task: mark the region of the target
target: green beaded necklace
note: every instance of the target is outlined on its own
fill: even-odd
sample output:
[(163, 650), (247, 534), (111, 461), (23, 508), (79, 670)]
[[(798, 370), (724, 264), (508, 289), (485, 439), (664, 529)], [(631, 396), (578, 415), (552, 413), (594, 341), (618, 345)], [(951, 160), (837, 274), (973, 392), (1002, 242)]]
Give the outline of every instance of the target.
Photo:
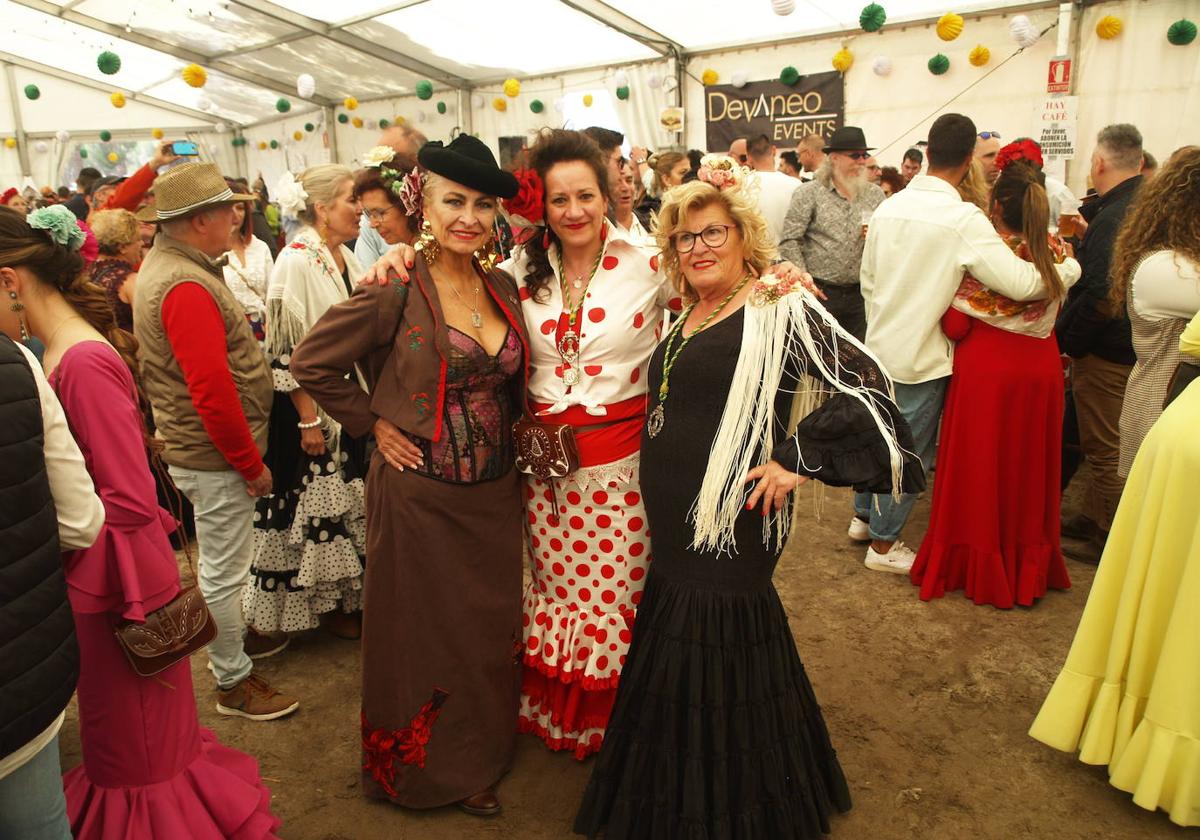
[(561, 244), (557, 254), (558, 273), (564, 308), (568, 315), (568, 326), (556, 348), (562, 360), (563, 383), (569, 387), (579, 384), (580, 378), (579, 368), (580, 344), (576, 324), (584, 303), (590, 292), (590, 283), (595, 276), (602, 260), (604, 249), (602, 240), (601, 245), (593, 264), (585, 286), (579, 278), (572, 284), (579, 292), (578, 300), (572, 305), (563, 261)]

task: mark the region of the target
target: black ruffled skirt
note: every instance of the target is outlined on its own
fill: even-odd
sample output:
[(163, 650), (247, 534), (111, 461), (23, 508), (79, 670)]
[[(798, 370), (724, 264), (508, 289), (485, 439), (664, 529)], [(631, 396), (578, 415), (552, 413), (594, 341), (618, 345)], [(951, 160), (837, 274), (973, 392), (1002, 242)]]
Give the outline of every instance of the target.
[(830, 832), (829, 814), (850, 809), (850, 795), (818, 705), (795, 646), (781, 602), (769, 578), (748, 589), (704, 574), (705, 560), (685, 555), (676, 560), (658, 555), (650, 568), (635, 632), (606, 736), (574, 825), (575, 833), (592, 836), (602, 832), (607, 840), (638, 838), (663, 840), (802, 840)]

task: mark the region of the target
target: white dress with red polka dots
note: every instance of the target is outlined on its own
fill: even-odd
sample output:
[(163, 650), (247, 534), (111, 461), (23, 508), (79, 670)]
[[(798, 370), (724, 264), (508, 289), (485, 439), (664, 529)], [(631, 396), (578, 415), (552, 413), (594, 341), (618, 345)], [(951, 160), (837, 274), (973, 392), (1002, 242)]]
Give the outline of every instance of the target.
[[(526, 671), (521, 700), (520, 729), (537, 733), (553, 749), (572, 750), (579, 759), (599, 749), (629, 641), (650, 555), (650, 537), (639, 486), (639, 456), (636, 451), (612, 462), (583, 467), (551, 485), (526, 475), (526, 501), (531, 579), (523, 603)], [(665, 311), (681, 305), (660, 269), (656, 250), (638, 245), (609, 225), (603, 255), (580, 314), (580, 383), (566, 387), (556, 337), (563, 312), (561, 288), (552, 281), (541, 301), (533, 300), (525, 286), (526, 263), (521, 252), (502, 267), (517, 279), (531, 342), (531, 402), (551, 406), (541, 413), (546, 422), (565, 422), (557, 415), (582, 409), (590, 419), (586, 425), (605, 423), (608, 406), (646, 396), (646, 366), (661, 336)], [(551, 265), (556, 265), (555, 245), (551, 247)]]

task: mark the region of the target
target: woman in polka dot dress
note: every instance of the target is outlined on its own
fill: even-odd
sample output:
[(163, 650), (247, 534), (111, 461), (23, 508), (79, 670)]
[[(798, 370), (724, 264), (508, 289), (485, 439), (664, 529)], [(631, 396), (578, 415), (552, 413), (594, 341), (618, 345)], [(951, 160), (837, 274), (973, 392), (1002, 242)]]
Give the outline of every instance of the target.
[[(605, 165), (595, 144), (580, 132), (558, 130), (545, 132), (529, 152), (532, 171), (518, 173), (524, 184), (521, 196), (506, 205), (511, 215), (546, 223), (526, 231), (527, 241), (503, 267), (517, 279), (531, 342), (530, 402), (544, 422), (571, 424), (579, 445), (581, 467), (569, 477), (548, 483), (527, 474), (525, 490), (527, 534), (532, 576), (523, 603), (525, 651), (519, 729), (539, 735), (551, 749), (571, 751), (581, 759), (599, 749), (628, 647), (651, 551), (639, 482), (639, 445), (646, 404), (646, 365), (660, 338), (665, 311), (680, 304), (658, 267), (657, 251), (636, 245), (605, 219), (608, 193)], [(544, 201), (538, 201), (536, 185), (544, 185)]]

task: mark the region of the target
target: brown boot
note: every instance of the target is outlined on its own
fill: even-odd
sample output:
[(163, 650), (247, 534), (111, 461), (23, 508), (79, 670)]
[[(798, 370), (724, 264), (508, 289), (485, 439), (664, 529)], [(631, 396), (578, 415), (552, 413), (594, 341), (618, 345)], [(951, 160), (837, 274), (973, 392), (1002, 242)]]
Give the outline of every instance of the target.
[(223, 715), (238, 716), (257, 721), (272, 720), (286, 716), (296, 711), (299, 705), (298, 701), (275, 690), (266, 680), (252, 672), (240, 682), (228, 690), (218, 690), (217, 711)]
[(483, 817), (493, 816), (500, 813), (501, 805), (495, 793), (494, 788), (489, 788), (462, 800), (457, 803), (458, 807), (463, 811), (471, 815)]
[(347, 613), (335, 610), (321, 615), (321, 622), (326, 631), (338, 638), (349, 640), (356, 640), (361, 638), (362, 632), (362, 611)]

